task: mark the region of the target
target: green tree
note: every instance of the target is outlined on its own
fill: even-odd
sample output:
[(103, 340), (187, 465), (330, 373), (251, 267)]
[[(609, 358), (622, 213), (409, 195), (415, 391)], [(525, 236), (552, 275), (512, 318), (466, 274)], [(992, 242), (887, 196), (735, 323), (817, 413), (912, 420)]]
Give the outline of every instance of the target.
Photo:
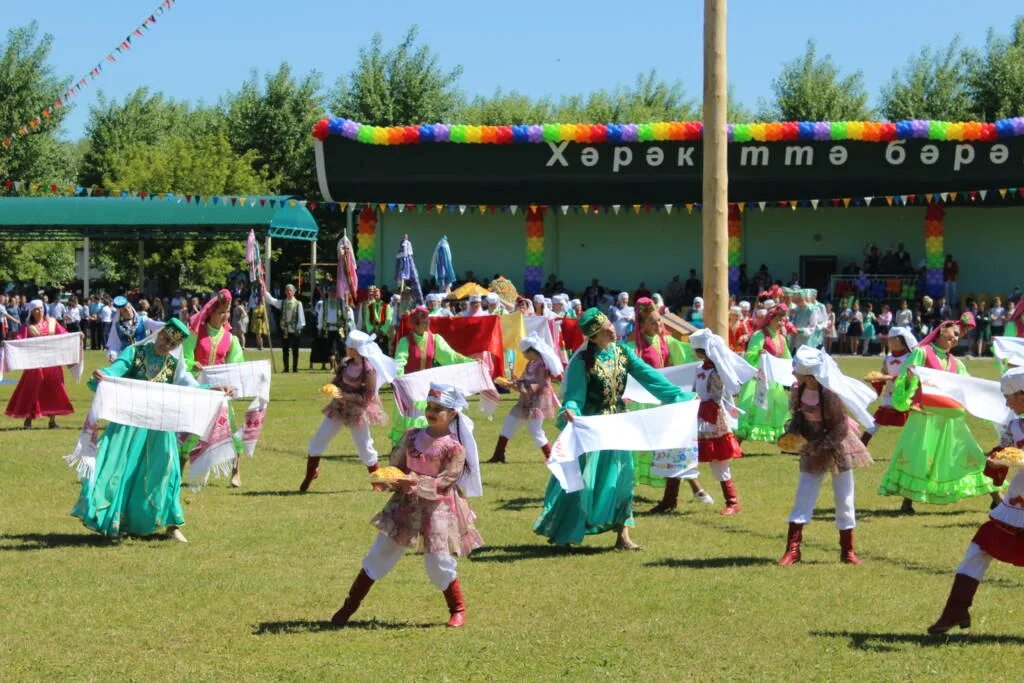
[(803, 56), (785, 64), (779, 76), (772, 81), (772, 89), (776, 98), (770, 103), (761, 102), (759, 117), (766, 119), (794, 121), (863, 120), (870, 118), (872, 114), (867, 104), (868, 96), (863, 83), (863, 74), (858, 71), (843, 77), (829, 54), (819, 58), (814, 40), (809, 40)]
[(553, 120), (553, 106), (548, 98), (533, 99), (516, 91), (505, 93), (499, 88), (492, 96), (477, 96), (461, 107), (451, 120), (474, 125), (504, 125), (535, 124)]
[(318, 193), (313, 160), (313, 139), (310, 133), (316, 121), (324, 115), (324, 107), (321, 76), (313, 71), (299, 80), (294, 77), (288, 64), (282, 63), (276, 72), (266, 76), (262, 88), (255, 73), (243, 85), (240, 91), (229, 96), (225, 104), (227, 127), (231, 144), (236, 153), (254, 152), (254, 167), (271, 179), (270, 185), (276, 192), (312, 197)]
[(990, 29), (984, 53), (973, 58), (969, 85), (978, 119), (990, 121), (1024, 114), (1024, 15), (1016, 19), (1008, 37), (1000, 36)]
[(564, 123), (654, 122), (659, 121), (692, 120), (698, 116), (697, 104), (687, 97), (681, 81), (668, 82), (659, 77), (655, 69), (648, 72), (639, 74), (632, 86), (619, 86), (609, 91), (603, 89), (591, 93), (565, 96), (559, 102), (554, 115), (555, 122)]
[(375, 33), (369, 46), (360, 50), (357, 65), (350, 74), (339, 78), (331, 102), (332, 111), (337, 115), (347, 117), (364, 123), (383, 126), (404, 125), (451, 120), (462, 99), (455, 85), (463, 72), (460, 65), (447, 72), (440, 65), (438, 56), (426, 45), (418, 43), (418, 26), (412, 26), (398, 45), (389, 49), (384, 49), (382, 36)]
[(889, 120), (930, 119), (953, 121), (967, 121), (973, 116), (973, 106), (969, 85), (971, 54), (961, 46), (958, 36), (944, 50), (935, 51), (926, 46), (919, 54), (911, 58), (901, 72), (895, 71), (887, 84), (882, 88), (880, 102), (881, 113)]
[(76, 277), (75, 249), (73, 242), (59, 241), (11, 241), (0, 241), (0, 281), (26, 281), (33, 282), (42, 287), (56, 284), (63, 281), (72, 280)]

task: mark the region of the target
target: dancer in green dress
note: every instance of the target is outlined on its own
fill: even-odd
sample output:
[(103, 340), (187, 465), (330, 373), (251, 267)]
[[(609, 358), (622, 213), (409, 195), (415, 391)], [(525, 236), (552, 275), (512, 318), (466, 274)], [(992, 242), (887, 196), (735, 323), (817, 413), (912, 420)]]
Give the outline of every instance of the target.
[[(617, 534), (616, 549), (640, 549), (630, 538), (629, 527), (634, 526), (633, 511), (634, 466), (632, 453), (627, 451), (602, 451), (581, 455), (580, 460), (584, 489), (567, 494), (554, 476), (550, 479), (545, 496), (543, 512), (534, 526), (535, 533), (548, 537), (551, 543), (560, 544), (581, 543), (585, 536), (614, 530)], [(559, 417), (560, 428), (577, 415), (599, 415), (625, 412), (622, 394), (629, 374), (664, 404), (680, 402), (694, 396), (683, 392), (646, 364), (631, 349), (616, 341), (616, 334), (609, 319), (595, 307), (585, 311), (580, 321), (580, 329), (588, 341), (571, 359), (565, 374), (563, 410)]]
[(951, 351), (959, 342), (961, 329), (959, 322), (950, 320), (939, 324), (910, 354), (893, 386), (892, 404), (895, 410), (911, 411), (878, 491), (880, 495), (903, 496), (901, 513), (914, 514), (913, 502), (948, 504), (970, 497), (989, 494), (996, 505), (1001, 499), (998, 488), (984, 473), (986, 456), (967, 426), (963, 408), (950, 404), (948, 399), (923, 393), (913, 368), (919, 366), (968, 376), (965, 366), (952, 355)]
[[(763, 377), (763, 372), (745, 384), (737, 400), (737, 405), (743, 412), (740, 417), (736, 438), (774, 443), (785, 433), (785, 426), (790, 417), (788, 389)], [(759, 367), (761, 353), (768, 353), (779, 358), (791, 358), (784, 329), (788, 309), (785, 304), (778, 304), (768, 311), (751, 336), (744, 357), (752, 366)]]
[[(127, 534), (145, 536), (165, 526), (169, 537), (181, 542), (188, 542), (179, 528), (185, 521), (179, 497), (181, 474), (176, 434), (113, 423), (109, 423), (98, 443), (95, 467), (92, 475), (83, 480), (79, 498), (71, 513), (82, 520), (84, 525), (107, 536), (117, 537)], [(104, 377), (118, 377), (195, 387), (200, 386), (185, 370), (183, 360), (174, 352), (190, 334), (181, 320), (173, 319), (157, 333), (154, 341), (145, 340), (127, 347), (109, 367), (96, 370), (88, 385), (93, 391)]]

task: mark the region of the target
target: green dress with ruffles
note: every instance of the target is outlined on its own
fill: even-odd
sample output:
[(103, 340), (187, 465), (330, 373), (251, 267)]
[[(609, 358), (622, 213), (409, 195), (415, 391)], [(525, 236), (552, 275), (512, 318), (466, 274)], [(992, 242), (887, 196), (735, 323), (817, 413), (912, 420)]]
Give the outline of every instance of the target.
[[(757, 377), (750, 380), (742, 387), (736, 405), (744, 412), (740, 415), (735, 435), (738, 439), (774, 443), (785, 433), (785, 427), (790, 418), (789, 397), (787, 388), (773, 381), (765, 381), (759, 372)], [(755, 367), (759, 367), (761, 351), (771, 352), (773, 348), (777, 357), (789, 359), (791, 356), (784, 333), (777, 333), (771, 337), (771, 349), (766, 349), (766, 329), (752, 333), (744, 358)]]

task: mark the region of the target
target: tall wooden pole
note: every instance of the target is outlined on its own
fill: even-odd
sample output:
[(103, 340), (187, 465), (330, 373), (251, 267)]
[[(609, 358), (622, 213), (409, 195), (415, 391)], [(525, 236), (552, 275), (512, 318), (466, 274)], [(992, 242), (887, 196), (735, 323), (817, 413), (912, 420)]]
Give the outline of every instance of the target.
[(703, 141), (703, 285), (705, 304), (704, 320), (707, 327), (723, 336), (727, 335), (728, 313), (728, 192), (727, 137), (726, 0), (704, 0), (704, 79), (703, 102), (704, 122)]

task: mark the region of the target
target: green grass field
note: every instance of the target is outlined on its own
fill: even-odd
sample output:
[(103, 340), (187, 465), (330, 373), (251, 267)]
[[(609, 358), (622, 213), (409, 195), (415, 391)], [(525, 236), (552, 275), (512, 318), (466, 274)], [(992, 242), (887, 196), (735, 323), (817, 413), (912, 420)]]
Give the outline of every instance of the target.
[[(592, 537), (572, 552), (553, 548), (532, 532), (548, 474), (524, 432), (509, 446), (510, 464), (484, 466), (485, 497), (472, 502), (487, 546), (459, 564), (469, 612), (466, 629), (445, 629), (445, 600), (427, 579), (420, 559), (409, 555), (369, 595), (349, 628), (335, 631), (327, 621), (341, 603), (376, 532), (367, 522), (386, 498), (370, 490), (347, 433), (339, 435), (310, 494), (298, 495), (307, 441), (319, 423), (324, 372), (276, 375), (268, 420), (256, 457), (243, 463), (243, 489), (232, 490), (220, 479), (198, 493), (184, 490), (187, 546), (159, 538), (111, 542), (87, 530), (68, 514), (79, 487), (60, 457), (71, 450), (91, 397), (84, 384), (70, 386), (77, 413), (61, 420), (60, 430), (21, 431), (19, 421), (0, 419), (0, 678), (6, 680), (547, 680), (551, 679), (722, 680), (954, 680), (982, 670), (986, 679), (1016, 679), (1024, 640), (1023, 572), (995, 561), (975, 601), (972, 635), (932, 639), (924, 630), (938, 616), (964, 548), (989, 509), (987, 496), (946, 507), (919, 505), (915, 518), (897, 516), (898, 501), (874, 493), (898, 434), (884, 428), (870, 445), (877, 465), (857, 472), (857, 549), (862, 566), (841, 565), (832, 513), (831, 487), (825, 483), (813, 524), (806, 528), (803, 564), (778, 568), (797, 477), (797, 460), (763, 444), (749, 444), (733, 470), (744, 508), (734, 519), (717, 515), (722, 496), (708, 471), (702, 480), (717, 500), (713, 508), (687, 500), (673, 516), (638, 518), (634, 538), (645, 547), (640, 553), (614, 552), (612, 534)], [(488, 457), (510, 398), (492, 421), (477, 419), (481, 454)], [(640, 486), (636, 503), (641, 512), (657, 501), (661, 491)], [(862, 377), (878, 360), (843, 360), (846, 372)], [(996, 440), (992, 426), (973, 420), (972, 427), (985, 448)], [(989, 360), (968, 363), (973, 374), (995, 378), (994, 364)], [(5, 404), (14, 386), (1, 385), (0, 398)], [(375, 430), (378, 449), (386, 442), (384, 429)], [(90, 370), (101, 360), (91, 353)]]

